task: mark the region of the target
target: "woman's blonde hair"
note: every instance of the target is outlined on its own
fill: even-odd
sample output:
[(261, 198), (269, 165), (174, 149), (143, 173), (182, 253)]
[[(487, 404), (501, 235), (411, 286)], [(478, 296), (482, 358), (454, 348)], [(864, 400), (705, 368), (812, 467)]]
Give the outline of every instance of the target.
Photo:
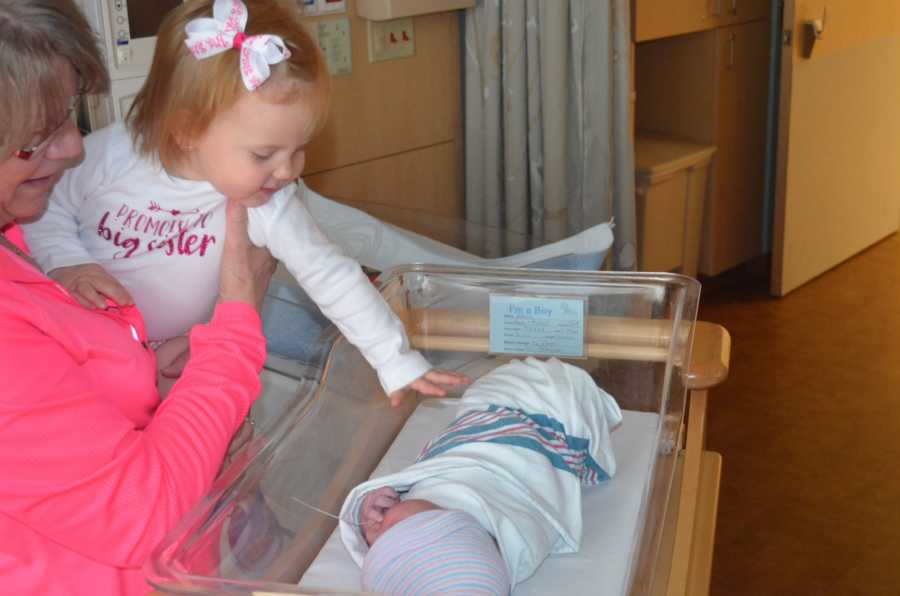
[(92, 93), (103, 93), (108, 90), (109, 78), (94, 35), (84, 17), (71, 0), (0, 0), (0, 114), (0, 159), (4, 159), (13, 151), (29, 143), (35, 134), (52, 128), (66, 109), (70, 98), (69, 91), (61, 84), (58, 67), (60, 63), (68, 63), (74, 70), (81, 90)]
[[(212, 16), (212, 0), (191, 0), (170, 12), (159, 28), (156, 47), (149, 76), (133, 102), (127, 118), (133, 140), (139, 153), (169, 169), (185, 160), (188, 141), (204, 133), (216, 115), (230, 108), (247, 91), (242, 82), (239, 66), (240, 51), (232, 49), (202, 60), (195, 58), (186, 47), (185, 25), (193, 19)], [(252, 93), (262, 93), (267, 100), (279, 103), (288, 103), (303, 98), (312, 102), (318, 128), (325, 120), (330, 85), (326, 64), (315, 42), (302, 25), (296, 3), (282, 0), (243, 0), (249, 9), (245, 35), (271, 34), (280, 36), (292, 54), (288, 59), (272, 67), (271, 77)]]

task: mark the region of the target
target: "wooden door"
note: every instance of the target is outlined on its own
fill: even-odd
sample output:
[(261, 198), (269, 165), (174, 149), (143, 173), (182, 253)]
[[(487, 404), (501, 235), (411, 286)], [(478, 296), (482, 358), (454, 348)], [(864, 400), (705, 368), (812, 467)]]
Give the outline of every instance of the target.
[[(900, 61), (900, 4), (894, 0), (826, 0), (815, 0), (785, 0), (784, 27), (793, 33), (792, 46), (782, 48), (779, 132), (777, 155), (771, 293), (782, 296), (897, 230), (900, 217), (900, 107)], [(802, 57), (803, 21), (825, 18), (825, 30), (809, 58)]]
[(635, 41), (639, 42), (689, 33), (715, 27), (718, 23), (716, 14), (718, 2), (731, 0), (635, 0)]
[(718, 65), (718, 123), (716, 165), (712, 192), (707, 207), (705, 221), (705, 243), (702, 259), (702, 271), (708, 275), (715, 275), (760, 255), (762, 251), (761, 234), (761, 216), (762, 212), (769, 33), (769, 23), (764, 20), (717, 29)]

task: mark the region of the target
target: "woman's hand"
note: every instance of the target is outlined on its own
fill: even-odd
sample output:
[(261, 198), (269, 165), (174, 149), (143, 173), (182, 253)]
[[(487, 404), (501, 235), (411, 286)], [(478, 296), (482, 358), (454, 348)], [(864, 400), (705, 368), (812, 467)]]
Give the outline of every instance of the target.
[(220, 285), (219, 302), (237, 301), (246, 303), (260, 310), (268, 285), (277, 263), (267, 249), (254, 247), (250, 242), (247, 231), (248, 219), (246, 208), (235, 201), (229, 199), (226, 215), (226, 232), (220, 274)]
[(399, 405), (406, 391), (410, 390), (414, 390), (425, 395), (441, 397), (446, 396), (446, 391), (442, 385), (456, 386), (461, 385), (470, 384), (473, 380), (468, 376), (448, 371), (437, 369), (433, 369), (411, 383), (406, 387), (394, 392), (390, 396), (391, 407), (395, 407)]
[(159, 372), (163, 377), (170, 378), (178, 378), (181, 374), (190, 356), (190, 345), (188, 336), (184, 335), (167, 340), (156, 349), (157, 365)]
[(219, 474), (228, 467), (235, 457), (254, 437), (255, 429), (252, 413), (248, 413), (241, 425), (229, 444), (219, 471)]
[(188, 335), (175, 337), (166, 341), (156, 349), (158, 375), (157, 380), (157, 387), (161, 398), (165, 398), (181, 374), (190, 356), (190, 345)]

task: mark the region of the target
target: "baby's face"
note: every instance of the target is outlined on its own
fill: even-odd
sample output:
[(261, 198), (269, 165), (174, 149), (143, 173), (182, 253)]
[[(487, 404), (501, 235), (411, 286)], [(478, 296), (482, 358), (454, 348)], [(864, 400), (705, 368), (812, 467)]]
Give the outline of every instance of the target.
[(409, 500), (401, 501), (386, 511), (382, 522), (368, 525), (363, 527), (364, 536), (370, 546), (374, 544), (375, 540), (396, 524), (416, 514), (431, 510), (443, 509), (428, 500), (414, 499)]

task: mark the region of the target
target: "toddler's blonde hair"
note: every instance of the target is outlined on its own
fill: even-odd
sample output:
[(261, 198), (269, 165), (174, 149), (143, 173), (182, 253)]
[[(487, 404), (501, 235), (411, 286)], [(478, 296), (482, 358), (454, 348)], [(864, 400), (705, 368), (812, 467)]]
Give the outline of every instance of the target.
[(186, 46), (185, 26), (193, 19), (212, 16), (213, 0), (190, 0), (172, 11), (161, 24), (151, 68), (147, 80), (135, 98), (127, 117), (132, 138), (139, 153), (169, 169), (185, 161), (190, 140), (204, 133), (217, 114), (230, 108), (244, 93), (261, 93), (266, 100), (281, 104), (297, 101), (309, 101), (316, 118), (316, 129), (320, 128), (326, 118), (330, 82), (325, 62), (315, 42), (302, 25), (297, 4), (283, 0), (243, 0), (249, 10), (245, 35), (271, 34), (280, 36), (291, 53), (288, 59), (271, 67), (271, 76), (262, 86), (251, 92), (244, 87), (239, 68), (240, 51), (232, 49), (202, 60), (195, 58)]

